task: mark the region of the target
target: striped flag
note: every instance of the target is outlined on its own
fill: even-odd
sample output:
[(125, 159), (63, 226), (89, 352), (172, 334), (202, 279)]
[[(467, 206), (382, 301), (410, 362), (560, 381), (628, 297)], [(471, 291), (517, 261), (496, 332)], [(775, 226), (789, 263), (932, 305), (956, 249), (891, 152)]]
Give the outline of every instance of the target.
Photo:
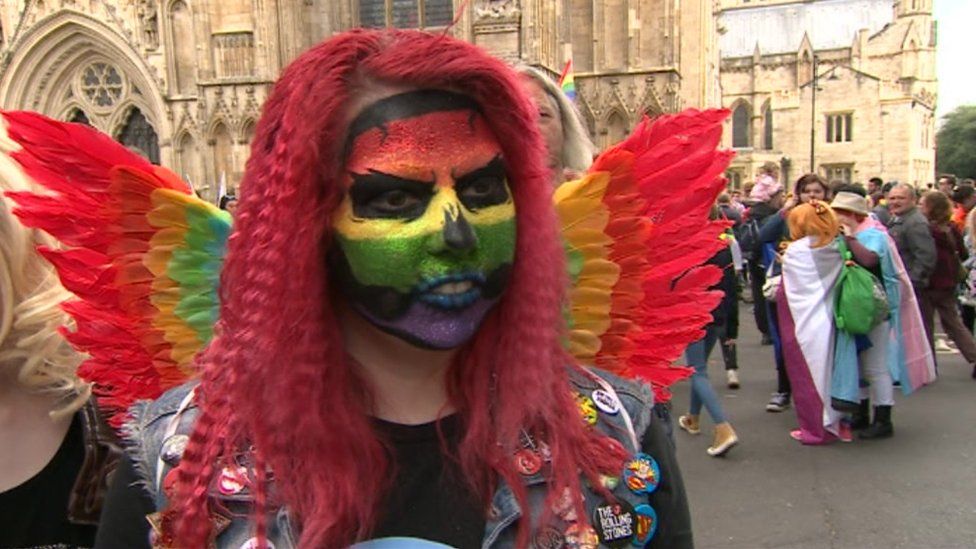
[(564, 94), (571, 100), (575, 100), (576, 94), (576, 90), (572, 67), (572, 60), (571, 58), (567, 61), (559, 79), (559, 84)]

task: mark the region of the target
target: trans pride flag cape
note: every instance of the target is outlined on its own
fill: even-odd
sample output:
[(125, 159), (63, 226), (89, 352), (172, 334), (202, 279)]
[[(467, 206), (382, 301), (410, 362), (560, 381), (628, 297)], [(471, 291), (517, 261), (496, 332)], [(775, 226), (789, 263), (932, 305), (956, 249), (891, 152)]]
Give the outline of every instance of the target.
[(872, 218), (867, 218), (858, 228), (855, 236), (861, 244), (879, 256), (883, 278), (891, 315), (885, 332), (871, 333), (871, 341), (880, 351), (887, 346), (887, 352), (874, 352), (873, 348), (862, 355), (862, 360), (882, 360), (886, 363), (893, 380), (901, 383), (902, 392), (906, 395), (936, 379), (935, 362), (927, 338), (918, 304), (910, 279), (894, 243), (881, 223)]
[[(841, 274), (842, 260), (838, 245), (834, 242), (819, 248), (812, 248), (810, 236), (792, 242), (784, 253), (782, 268), (782, 285), (777, 301), (780, 334), (787, 373), (790, 379), (797, 418), (800, 428), (799, 440), (806, 444), (818, 444), (832, 441), (839, 435), (840, 422), (844, 415), (830, 407), (835, 359), (835, 345), (839, 336), (851, 339), (844, 334), (838, 334), (834, 327), (833, 308), (834, 288)], [(856, 353), (854, 359), (854, 391), (857, 392)]]

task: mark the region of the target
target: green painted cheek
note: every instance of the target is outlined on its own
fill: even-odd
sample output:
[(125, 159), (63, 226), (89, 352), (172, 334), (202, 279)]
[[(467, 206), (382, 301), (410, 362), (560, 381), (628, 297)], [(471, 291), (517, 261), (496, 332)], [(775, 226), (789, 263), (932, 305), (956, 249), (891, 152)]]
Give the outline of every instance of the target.
[(361, 285), (391, 287), (402, 293), (409, 293), (421, 280), (451, 273), (475, 271), (487, 274), (502, 265), (514, 261), (516, 235), (515, 220), (511, 219), (491, 225), (472, 225), (479, 241), (477, 248), (466, 252), (454, 252), (442, 249), (432, 239), (440, 237), (432, 234), (405, 238), (399, 237), (353, 240), (338, 236), (338, 241), (349, 264), (354, 277)]

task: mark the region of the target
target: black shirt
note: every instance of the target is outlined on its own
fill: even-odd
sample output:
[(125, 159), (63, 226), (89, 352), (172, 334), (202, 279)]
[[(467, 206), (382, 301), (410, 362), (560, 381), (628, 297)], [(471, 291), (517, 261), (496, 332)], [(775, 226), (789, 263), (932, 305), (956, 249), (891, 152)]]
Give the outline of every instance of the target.
[(95, 526), (75, 524), (68, 521), (68, 500), (84, 459), (84, 435), (80, 418), (76, 414), (57, 452), (51, 460), (38, 474), (21, 484), (0, 494), (0, 548), (20, 548), (44, 546), (65, 547), (92, 547), (95, 537)]
[[(442, 450), (436, 423), (408, 426), (375, 420), (376, 428), (391, 444), (396, 462), (395, 477), (386, 505), (380, 512), (372, 538), (399, 537), (420, 538), (464, 549), (480, 547), (485, 529), (485, 509), (462, 480), (456, 460), (446, 457)], [(689, 513), (684, 489), (671, 444), (659, 422), (654, 420), (642, 440), (643, 451), (655, 457), (661, 469), (661, 484), (650, 497), (650, 503), (659, 515), (659, 529), (647, 547), (684, 549), (693, 547)], [(106, 501), (96, 547), (102, 549), (148, 548), (148, 525), (144, 517), (155, 510), (147, 494), (135, 484), (138, 479), (130, 462), (126, 459), (117, 470)], [(461, 436), (456, 415), (441, 420), (441, 427), (448, 452), (454, 454)]]

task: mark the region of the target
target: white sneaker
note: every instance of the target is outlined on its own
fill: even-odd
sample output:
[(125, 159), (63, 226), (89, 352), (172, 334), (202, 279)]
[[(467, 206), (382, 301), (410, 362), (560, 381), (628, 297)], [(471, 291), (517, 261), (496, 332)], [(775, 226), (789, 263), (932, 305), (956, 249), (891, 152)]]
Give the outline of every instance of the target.
[(936, 353), (950, 354), (955, 354), (959, 353), (959, 351), (951, 347), (948, 343), (944, 338), (939, 337), (935, 339), (934, 344), (934, 348)]
[(737, 374), (737, 370), (733, 369), (728, 369), (730, 370), (726, 370), (727, 380), (727, 384), (728, 388), (733, 389), (737, 389), (740, 387), (740, 383), (739, 378)]

